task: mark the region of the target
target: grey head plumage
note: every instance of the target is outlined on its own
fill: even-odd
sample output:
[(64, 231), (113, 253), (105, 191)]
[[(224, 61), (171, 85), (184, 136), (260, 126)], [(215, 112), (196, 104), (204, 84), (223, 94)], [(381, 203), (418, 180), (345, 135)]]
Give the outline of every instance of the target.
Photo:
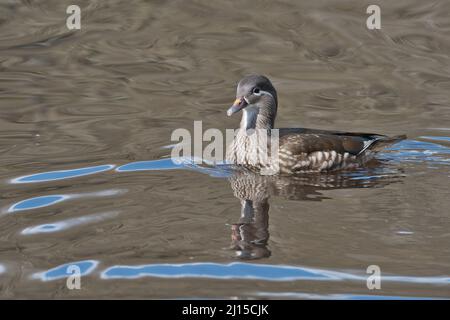
[(229, 109), (227, 113), (229, 116), (242, 110), (244, 114), (243, 117), (243, 122), (240, 124), (246, 128), (244, 129), (257, 128), (261, 128), (268, 129), (273, 128), (276, 115), (278, 102), (277, 93), (274, 87), (269, 79), (262, 75), (249, 75), (240, 80), (237, 86), (236, 95), (236, 99), (234, 103)]

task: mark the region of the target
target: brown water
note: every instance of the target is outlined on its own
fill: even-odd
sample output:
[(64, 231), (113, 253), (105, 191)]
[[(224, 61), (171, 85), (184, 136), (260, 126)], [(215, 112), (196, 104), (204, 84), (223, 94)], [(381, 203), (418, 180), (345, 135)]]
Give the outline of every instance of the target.
[[(49, 0), (0, 1), (0, 298), (173, 298), (186, 297), (227, 298), (266, 298), (450, 297), (450, 188), (450, 3), (446, 1), (376, 1), (381, 6), (382, 30), (370, 31), (365, 26), (368, 1), (77, 1), (81, 8), (81, 31), (69, 31), (66, 27), (66, 7), (74, 1)], [(280, 105), (277, 125), (406, 135), (410, 138), (380, 156), (380, 167), (334, 175), (306, 176), (296, 179), (259, 177), (244, 173), (230, 174), (229, 169), (187, 165), (175, 167), (168, 158), (171, 132), (177, 128), (192, 129), (194, 120), (202, 120), (204, 128), (235, 128), (239, 117), (226, 118), (225, 112), (233, 100), (236, 81), (252, 71), (269, 75), (278, 90)], [(66, 288), (67, 265), (76, 264), (84, 274), (79, 291)], [(366, 285), (366, 267), (378, 264), (382, 273), (381, 290), (369, 290)], [(63, 173), (32, 175), (66, 169)]]

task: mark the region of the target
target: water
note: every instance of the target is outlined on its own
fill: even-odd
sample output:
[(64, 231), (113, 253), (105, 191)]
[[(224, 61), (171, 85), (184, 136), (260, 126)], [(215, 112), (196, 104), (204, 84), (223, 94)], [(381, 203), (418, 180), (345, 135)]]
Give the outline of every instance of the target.
[[(450, 32), (449, 2), (381, 1), (382, 30), (370, 31), (365, 28), (367, 4), (359, 1), (271, 1), (230, 3), (223, 1), (80, 1), (82, 30), (67, 31), (65, 10), (71, 1), (0, 1), (0, 298), (190, 298), (392, 299), (450, 298), (449, 199), (450, 159)], [(225, 112), (234, 99), (235, 83), (250, 71), (267, 74), (278, 88), (280, 103), (277, 125), (285, 127), (302, 127), (409, 135), (407, 139), (378, 156), (379, 165), (358, 171), (296, 177), (261, 177), (225, 166), (196, 165), (187, 159), (174, 163), (170, 159), (171, 132), (177, 128), (193, 129), (193, 120), (203, 120), (203, 128), (235, 128), (239, 120), (226, 117)], [(381, 290), (369, 290), (366, 285), (368, 265), (379, 265), (383, 276)], [(67, 269), (77, 265), (82, 275), (80, 291), (66, 288)]]

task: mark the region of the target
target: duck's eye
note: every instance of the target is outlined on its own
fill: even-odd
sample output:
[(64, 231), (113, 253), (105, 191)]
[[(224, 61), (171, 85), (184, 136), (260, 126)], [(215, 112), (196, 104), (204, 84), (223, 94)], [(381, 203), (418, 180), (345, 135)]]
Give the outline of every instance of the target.
[(253, 93), (257, 95), (260, 94), (260, 89), (256, 87), (256, 88), (253, 89)]

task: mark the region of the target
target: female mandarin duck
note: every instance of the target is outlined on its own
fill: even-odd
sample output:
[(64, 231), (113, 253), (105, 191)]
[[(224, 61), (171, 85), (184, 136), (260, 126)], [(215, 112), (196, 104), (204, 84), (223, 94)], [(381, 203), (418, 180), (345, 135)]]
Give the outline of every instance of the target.
[(276, 167), (277, 173), (288, 174), (293, 174), (305, 172), (318, 172), (352, 168), (362, 166), (372, 159), (376, 153), (386, 147), (406, 138), (404, 135), (392, 137), (382, 135), (366, 133), (353, 133), (300, 128), (278, 128), (278, 156), (274, 158), (262, 157), (257, 152), (261, 150), (271, 150), (267, 145), (271, 143), (271, 139), (252, 139), (252, 132), (263, 130), (264, 134), (271, 136), (277, 112), (278, 102), (276, 90), (268, 78), (261, 75), (251, 75), (243, 78), (238, 84), (237, 89), (236, 100), (226, 113), (230, 116), (239, 111), (243, 112), (241, 123), (233, 141), (227, 151), (227, 161), (235, 164), (244, 166), (257, 171), (268, 169), (272, 170)]

